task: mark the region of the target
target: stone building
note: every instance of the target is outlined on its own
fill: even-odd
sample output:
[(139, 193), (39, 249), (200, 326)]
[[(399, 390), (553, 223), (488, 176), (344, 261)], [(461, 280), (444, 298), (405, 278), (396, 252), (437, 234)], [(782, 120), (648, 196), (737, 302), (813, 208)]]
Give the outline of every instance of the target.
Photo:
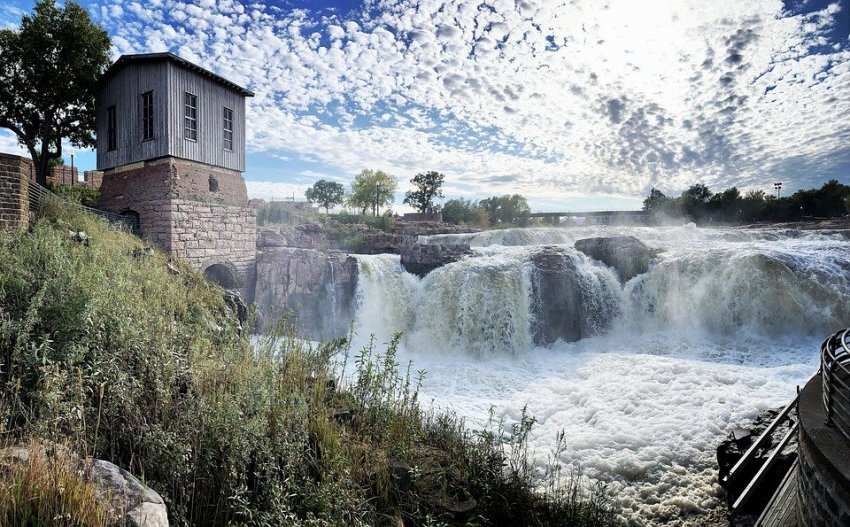
[(245, 169), (245, 99), (253, 93), (207, 70), (169, 53), (123, 55), (106, 72), (99, 83), (96, 102), (97, 168), (103, 172), (99, 207), (122, 215), (139, 234), (200, 270), (227, 288), (240, 290), (247, 300), (252, 297), (255, 271), (256, 215), (248, 205), (247, 190), (242, 174)]

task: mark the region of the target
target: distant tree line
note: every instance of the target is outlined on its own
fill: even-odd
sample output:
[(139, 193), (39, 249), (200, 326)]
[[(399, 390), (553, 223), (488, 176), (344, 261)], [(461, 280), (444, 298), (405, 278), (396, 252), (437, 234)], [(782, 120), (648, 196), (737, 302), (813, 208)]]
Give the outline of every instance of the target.
[(475, 202), (464, 198), (448, 200), (441, 208), (443, 220), (449, 223), (471, 225), (479, 227), (496, 226), (502, 227), (511, 226), (524, 226), (528, 224), (531, 211), (526, 198), (518, 194), (495, 196)]
[[(434, 203), (434, 199), (443, 197), (442, 186), (446, 176), (433, 170), (415, 175), (410, 181), (416, 189), (406, 192), (404, 203), (410, 205), (421, 213), (430, 213), (441, 212), (444, 221), (449, 223), (471, 225), (483, 228), (490, 226), (498, 227), (525, 226), (529, 223), (531, 211), (526, 198), (518, 194), (489, 197), (476, 202), (462, 198), (449, 200), (441, 206)], [(368, 210), (375, 217), (379, 216), (381, 207), (388, 207), (393, 204), (397, 183), (395, 177), (383, 171), (366, 169), (360, 172), (351, 183), (351, 190), (348, 194), (341, 183), (324, 180), (319, 180), (304, 193), (308, 201), (325, 209), (326, 214), (333, 206), (344, 205), (358, 211), (361, 217), (366, 215)]]
[(742, 196), (736, 186), (714, 194), (704, 184), (696, 184), (685, 190), (679, 197), (669, 197), (653, 187), (643, 203), (643, 210), (649, 212), (655, 220), (660, 222), (667, 218), (686, 218), (699, 224), (717, 223), (789, 222), (800, 221), (804, 218), (834, 218), (850, 213), (850, 187), (832, 179), (818, 189), (800, 190), (789, 196), (778, 198), (761, 190), (750, 190)]

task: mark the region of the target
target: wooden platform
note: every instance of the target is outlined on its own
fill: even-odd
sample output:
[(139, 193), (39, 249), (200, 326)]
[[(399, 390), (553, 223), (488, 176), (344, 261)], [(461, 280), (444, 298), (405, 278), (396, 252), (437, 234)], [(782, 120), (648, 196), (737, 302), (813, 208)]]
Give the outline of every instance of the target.
[(776, 493), (770, 501), (762, 514), (756, 522), (754, 527), (797, 527), (796, 506), (797, 477), (798, 471), (798, 462), (795, 462), (784, 479)]

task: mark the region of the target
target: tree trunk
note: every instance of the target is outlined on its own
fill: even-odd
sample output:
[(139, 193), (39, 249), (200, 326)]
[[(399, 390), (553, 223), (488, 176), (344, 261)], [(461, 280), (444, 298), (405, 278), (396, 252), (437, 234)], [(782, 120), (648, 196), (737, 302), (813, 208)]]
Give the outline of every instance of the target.
[(41, 185), (45, 187), (47, 186), (48, 167), (49, 160), (48, 156), (43, 153), (38, 158), (33, 160), (36, 167), (36, 182)]

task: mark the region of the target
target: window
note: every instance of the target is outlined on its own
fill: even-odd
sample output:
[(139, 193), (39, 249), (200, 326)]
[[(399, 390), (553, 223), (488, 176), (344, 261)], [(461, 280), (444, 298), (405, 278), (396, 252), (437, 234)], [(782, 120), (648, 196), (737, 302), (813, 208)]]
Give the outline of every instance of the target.
[(233, 150), (233, 110), (224, 106), (223, 111), (223, 119), (224, 141), (224, 149), (231, 151)]
[(197, 139), (197, 97), (194, 95), (187, 92), (184, 95), (184, 106), (185, 110), (184, 117), (184, 137), (189, 140), (196, 141)]
[(211, 175), (209, 177), (209, 188), (210, 192), (218, 192), (219, 188), (219, 184), (216, 178)]
[(112, 151), (117, 149), (117, 138), (116, 115), (116, 106), (112, 105), (107, 108), (107, 151)]
[(153, 114), (153, 91), (149, 91), (142, 94), (142, 117), (143, 137), (143, 141), (154, 139), (154, 129), (153, 125), (154, 121)]

